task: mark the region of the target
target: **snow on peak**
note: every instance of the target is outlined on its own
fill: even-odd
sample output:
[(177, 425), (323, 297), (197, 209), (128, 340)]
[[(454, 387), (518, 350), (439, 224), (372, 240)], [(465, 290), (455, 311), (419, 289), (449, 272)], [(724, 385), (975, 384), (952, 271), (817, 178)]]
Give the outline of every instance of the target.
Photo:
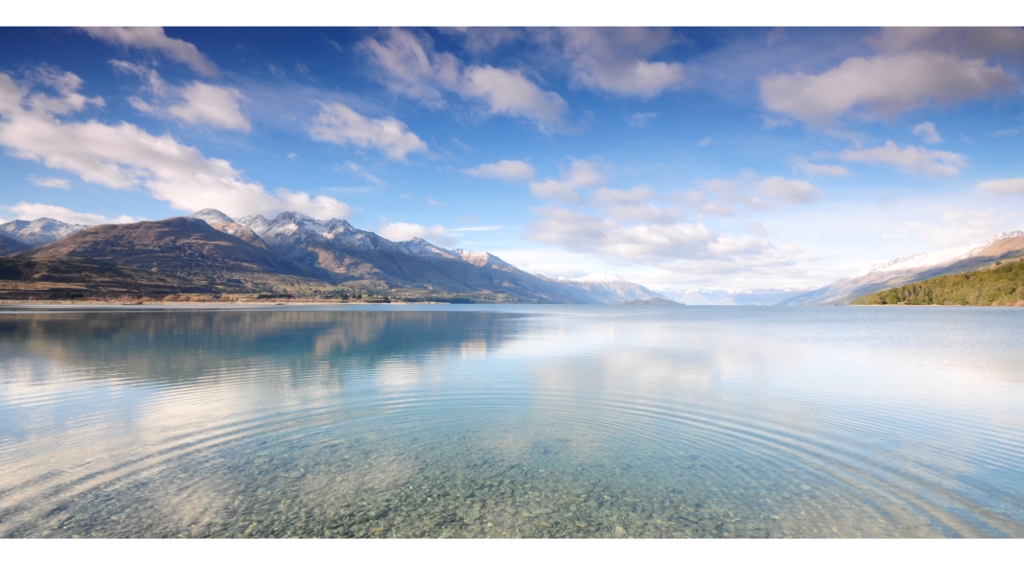
[(889, 273), (903, 271), (917, 271), (949, 264), (975, 256), (984, 249), (998, 241), (1024, 235), (1022, 231), (1000, 233), (981, 243), (951, 248), (894, 259), (874, 264), (868, 267), (847, 275), (844, 279), (854, 279), (877, 273)]
[(577, 282), (594, 283), (624, 283), (629, 282), (624, 279), (616, 275), (608, 273), (595, 273), (580, 277), (566, 280)]
[(195, 218), (200, 219), (208, 223), (212, 221), (220, 223), (235, 223), (235, 221), (222, 212), (213, 208), (205, 208), (194, 213), (189, 216), (191, 218)]
[(0, 230), (9, 236), (23, 243), (34, 246), (46, 244), (63, 238), (88, 227), (84, 225), (70, 224), (49, 218), (40, 218), (32, 221), (20, 220), (15, 220), (0, 225)]

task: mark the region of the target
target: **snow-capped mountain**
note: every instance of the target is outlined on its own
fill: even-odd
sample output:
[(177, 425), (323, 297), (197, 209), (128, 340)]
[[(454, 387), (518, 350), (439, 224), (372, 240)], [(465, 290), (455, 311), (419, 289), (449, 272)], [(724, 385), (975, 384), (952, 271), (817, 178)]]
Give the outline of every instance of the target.
[(663, 295), (656, 293), (641, 285), (630, 282), (614, 274), (598, 273), (571, 279), (561, 278), (555, 280), (560, 283), (578, 288), (598, 298), (604, 303), (614, 303), (627, 301), (644, 300), (652, 298), (665, 298)]
[(520, 300), (545, 302), (586, 303), (605, 302), (602, 298), (574, 284), (565, 284), (529, 274), (490, 254), (460, 249), (452, 250), (439, 247), (419, 238), (401, 242), (393, 242), (372, 232), (361, 230), (340, 219), (318, 220), (297, 212), (284, 212), (271, 219), (258, 215), (226, 220), (220, 212), (205, 210), (199, 217), (207, 217), (213, 226), (225, 231), (243, 228), (250, 230), (273, 250), (295, 261), (333, 273), (341, 281), (351, 283), (384, 283), (389, 286), (457, 293), (491, 292), (511, 295)]
[(84, 225), (66, 223), (48, 218), (40, 218), (32, 221), (20, 220), (15, 220), (0, 225), (0, 231), (15, 240), (33, 247), (48, 244), (68, 236), (88, 227)]
[(943, 275), (975, 270), (995, 261), (1024, 253), (1024, 231), (1003, 232), (981, 243), (908, 256), (878, 263), (852, 273), (825, 287), (788, 299), (778, 304), (783, 305), (846, 304), (856, 297)]

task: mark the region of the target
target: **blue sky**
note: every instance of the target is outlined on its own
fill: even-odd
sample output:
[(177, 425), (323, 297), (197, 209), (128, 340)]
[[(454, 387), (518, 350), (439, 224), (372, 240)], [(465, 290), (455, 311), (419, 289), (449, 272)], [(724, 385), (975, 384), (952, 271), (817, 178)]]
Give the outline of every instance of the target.
[(395, 240), (420, 236), (442, 246), (490, 251), (528, 271), (570, 277), (608, 271), (659, 290), (804, 288), (819, 286), (878, 260), (982, 241), (999, 232), (1024, 228), (1024, 108), (1020, 73), (1024, 64), (1024, 29), (768, 28), (585, 29), (263, 28), (3, 28), (0, 36), (0, 220), (46, 216), (81, 223), (160, 219), (214, 206), (234, 217), (297, 210), (318, 218), (339, 217)]

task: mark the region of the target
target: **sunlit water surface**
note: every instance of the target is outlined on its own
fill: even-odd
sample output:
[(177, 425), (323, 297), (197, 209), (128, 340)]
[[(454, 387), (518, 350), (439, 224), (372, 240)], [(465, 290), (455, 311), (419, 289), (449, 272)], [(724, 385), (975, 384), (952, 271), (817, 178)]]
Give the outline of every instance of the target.
[(0, 311), (0, 537), (841, 537), (1024, 536), (1024, 309), (922, 308), (570, 307), (385, 306), (373, 307), (160, 310), (7, 308)]

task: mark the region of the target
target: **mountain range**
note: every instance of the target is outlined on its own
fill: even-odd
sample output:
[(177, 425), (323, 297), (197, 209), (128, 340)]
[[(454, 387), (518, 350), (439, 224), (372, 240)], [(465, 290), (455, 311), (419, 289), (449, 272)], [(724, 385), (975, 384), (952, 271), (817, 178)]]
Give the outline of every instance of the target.
[(878, 263), (850, 274), (827, 286), (781, 301), (778, 305), (825, 305), (848, 304), (857, 297), (940, 276), (974, 271), (1013, 257), (1024, 255), (1024, 231), (1001, 233), (981, 243), (900, 258)]
[[(10, 222), (0, 225), (0, 232), (12, 242), (0, 251), (10, 257), (0, 259), (0, 271), (6, 268), (11, 280), (53, 282), (58, 278), (71, 285), (68, 262), (87, 262), (92, 265), (114, 265), (122, 269), (107, 272), (107, 282), (116, 286), (118, 276), (131, 278), (131, 273), (148, 272), (174, 278), (184, 286), (219, 293), (254, 292), (308, 296), (357, 295), (373, 294), (403, 299), (546, 303), (611, 303), (659, 296), (645, 287), (623, 280), (560, 280), (527, 273), (489, 253), (445, 249), (418, 238), (403, 242), (392, 242), (372, 232), (356, 229), (344, 220), (319, 221), (296, 212), (284, 212), (272, 219), (256, 216), (233, 219), (214, 209), (205, 209), (189, 216), (151, 222), (83, 227), (46, 219)], [(133, 280), (120, 280), (121, 287), (132, 288)]]

